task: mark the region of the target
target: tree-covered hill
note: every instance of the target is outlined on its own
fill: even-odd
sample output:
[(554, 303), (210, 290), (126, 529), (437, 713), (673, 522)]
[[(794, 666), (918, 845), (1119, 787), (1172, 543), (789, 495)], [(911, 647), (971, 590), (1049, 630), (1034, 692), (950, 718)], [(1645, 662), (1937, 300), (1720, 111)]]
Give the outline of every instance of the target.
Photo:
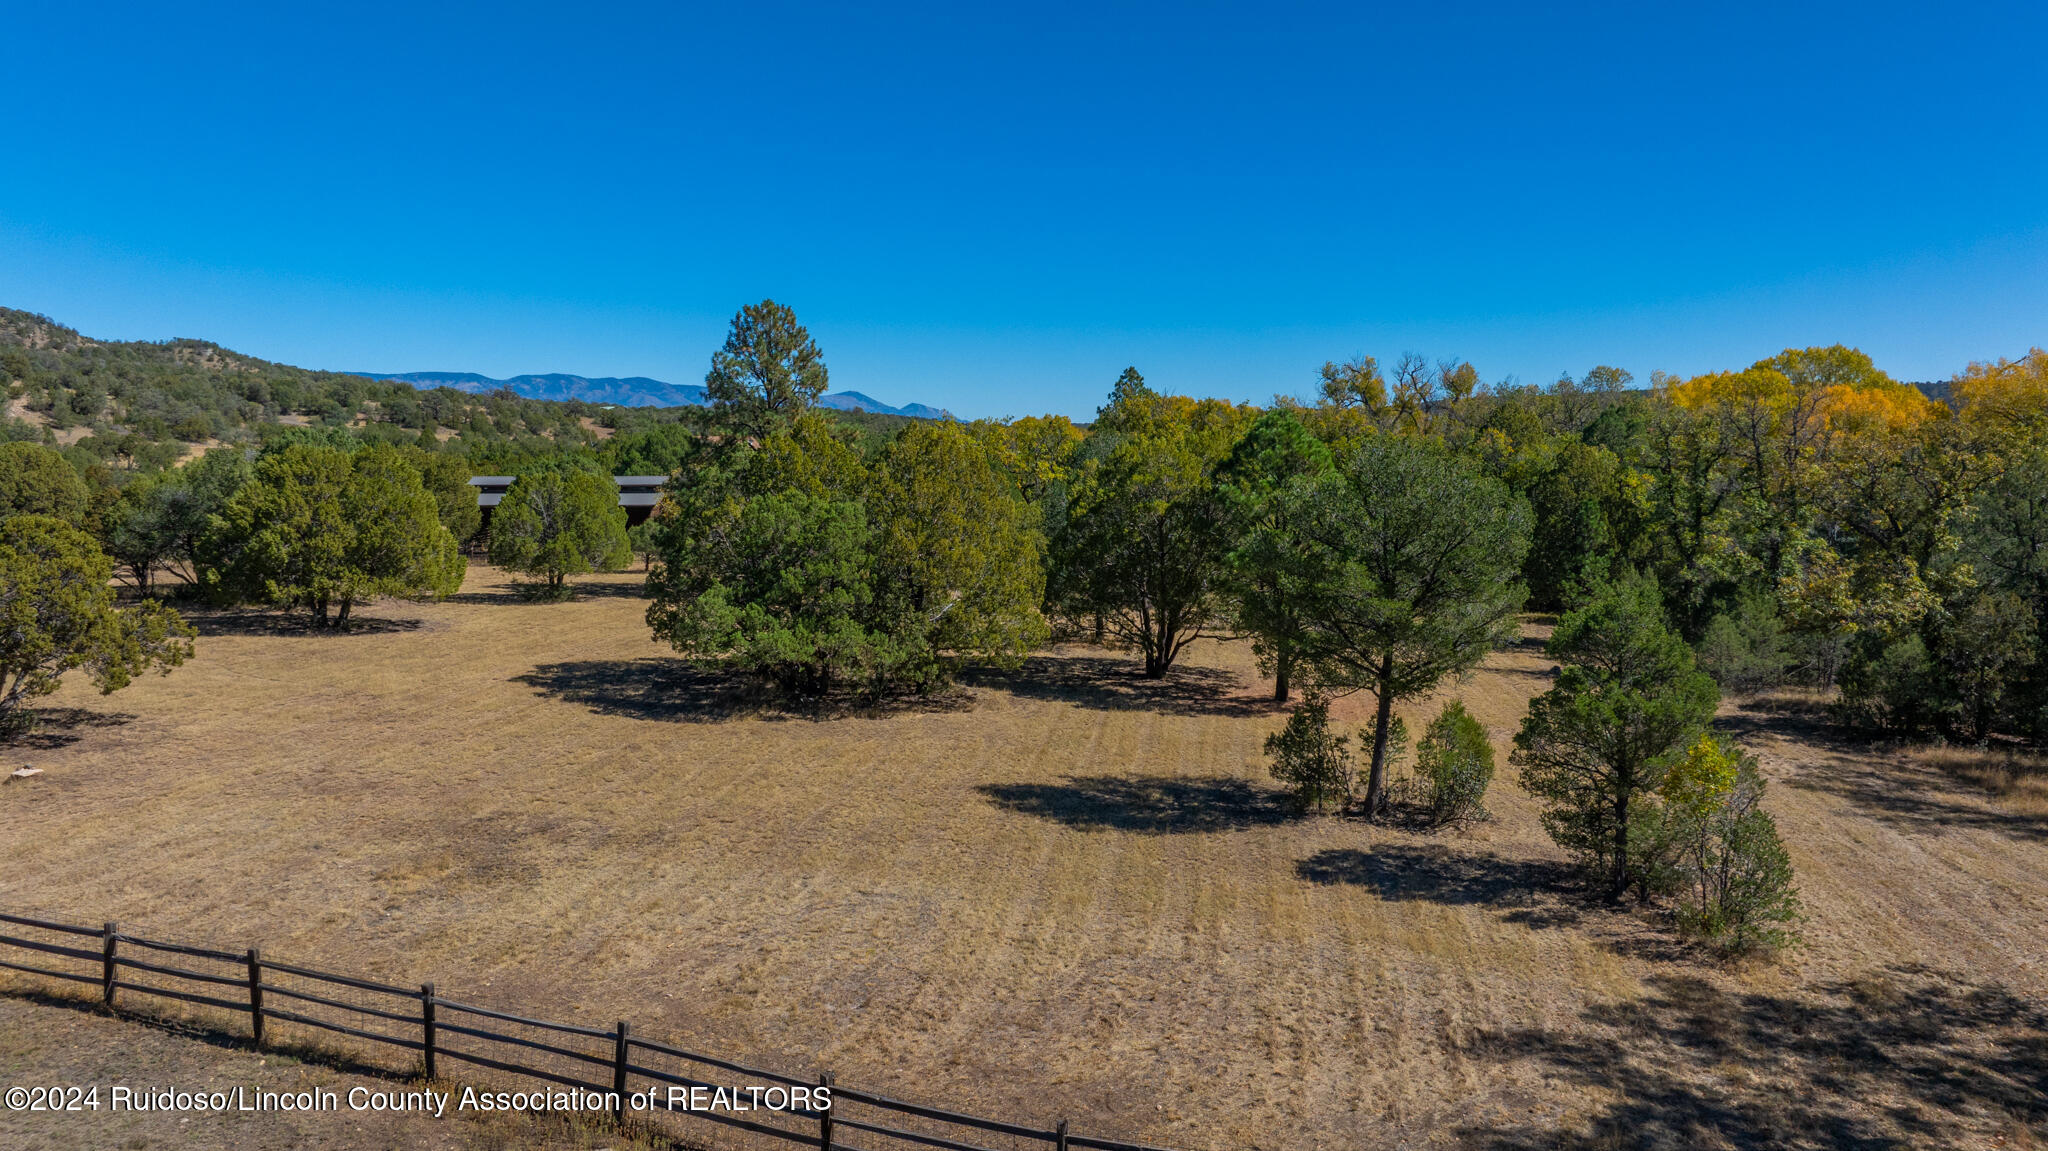
[(61, 446), (77, 463), (81, 454), (115, 469), (149, 471), (169, 465), (207, 445), (239, 443), (257, 445), (288, 427), (350, 428), (360, 439), (445, 444), (458, 448), (523, 446), (532, 449), (598, 444), (614, 429), (637, 422), (671, 422), (674, 414), (606, 408), (578, 401), (552, 402), (523, 398), (504, 390), (476, 396), (445, 387), (422, 391), (408, 384), (372, 380), (357, 374), (311, 370), (262, 360), (202, 340), (100, 341), (34, 313), (0, 308), (0, 378), (9, 388), (3, 438), (40, 440)]

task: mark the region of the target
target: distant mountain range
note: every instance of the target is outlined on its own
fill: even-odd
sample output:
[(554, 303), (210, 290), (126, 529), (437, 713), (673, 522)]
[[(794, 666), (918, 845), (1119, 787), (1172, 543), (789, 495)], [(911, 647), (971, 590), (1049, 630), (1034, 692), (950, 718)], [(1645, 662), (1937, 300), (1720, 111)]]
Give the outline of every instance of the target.
[[(371, 379), (406, 383), (421, 389), (447, 387), (470, 394), (482, 394), (506, 387), (522, 397), (541, 400), (570, 400), (632, 407), (647, 406), (669, 407), (706, 404), (705, 391), (702, 385), (670, 383), (645, 377), (615, 378), (591, 378), (559, 373), (521, 375), (501, 380), (474, 373), (450, 372), (381, 373), (351, 372)], [(817, 400), (819, 406), (836, 410), (866, 412), (923, 419), (952, 419), (950, 412), (916, 402), (898, 408), (851, 390), (825, 394)]]

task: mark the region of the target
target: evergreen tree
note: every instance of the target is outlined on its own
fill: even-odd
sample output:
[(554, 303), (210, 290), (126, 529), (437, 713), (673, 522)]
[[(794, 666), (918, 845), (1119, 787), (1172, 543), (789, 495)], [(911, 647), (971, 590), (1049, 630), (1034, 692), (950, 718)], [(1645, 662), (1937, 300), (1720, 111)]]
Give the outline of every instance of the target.
[(1263, 747), (1271, 760), (1271, 775), (1291, 787), (1297, 811), (1340, 809), (1349, 803), (1353, 790), (1354, 773), (1348, 748), (1349, 738), (1330, 731), (1327, 699), (1313, 690), (1292, 711), (1285, 728), (1268, 736)]
[(110, 583), (111, 563), (88, 535), (59, 519), (22, 513), (0, 520), (0, 735), (20, 734), (29, 724), (26, 702), (55, 691), (64, 673), (84, 667), (104, 695), (119, 689), (150, 669), (166, 673), (192, 656), (194, 631), (178, 614), (152, 599), (125, 610), (117, 608)]
[(596, 571), (620, 571), (632, 561), (625, 509), (618, 505), (618, 488), (613, 480), (575, 468), (534, 472), (516, 478), (494, 512), (490, 532), (490, 553), (493, 564), (540, 579), (540, 593), (551, 599), (567, 595), (566, 576)]
[(944, 675), (959, 658), (971, 656), (1011, 667), (1046, 639), (1048, 630), (1040, 610), (1045, 591), (1044, 540), (1037, 527), (1038, 510), (1025, 502), (988, 447), (959, 425), (947, 422), (909, 426), (891, 443), (873, 477), (866, 501), (874, 532), (878, 623), (894, 632), (918, 636), (937, 674)]
[(1460, 700), (1450, 700), (1429, 725), (1417, 749), (1417, 771), (1427, 788), (1427, 801), (1432, 822), (1440, 826), (1459, 824), (1488, 818), (1483, 799), (1495, 772), (1495, 754), (1484, 727), (1467, 711)]
[(1163, 678), (1186, 646), (1201, 636), (1215, 615), (1230, 538), (1229, 523), (1218, 507), (1212, 472), (1237, 439), (1248, 413), (1220, 401), (1158, 396), (1128, 369), (1082, 450), (1095, 461), (1074, 489), (1056, 551), (1063, 568), (1056, 580), (1066, 611), (1098, 619), (1110, 640), (1141, 652), (1145, 677)]
[(1691, 650), (1666, 624), (1656, 587), (1647, 579), (1631, 576), (1600, 586), (1586, 605), (1564, 617), (1545, 649), (1563, 665), (1555, 686), (1533, 701), (1516, 740), (1515, 762), (1521, 767), (1521, 786), (1547, 804), (1541, 820), (1554, 841), (1580, 858), (1605, 883), (1610, 897), (1619, 899), (1633, 883), (1646, 885), (1657, 842), (1656, 793), (1674, 759), (1706, 728), (1720, 698), (1711, 678), (1696, 668)]
[(1259, 415), (1216, 471), (1217, 494), (1234, 545), (1226, 556), (1226, 590), (1239, 630), (1252, 634), (1256, 655), (1275, 677), (1274, 700), (1286, 701), (1305, 630), (1301, 613), (1304, 590), (1317, 576), (1314, 552), (1299, 537), (1287, 514), (1289, 486), (1299, 483), (1313, 483), (1335, 467), (1328, 449), (1286, 410)]
[(393, 449), (376, 447), (352, 455), (334, 447), (298, 444), (260, 458), (250, 479), (213, 518), (200, 546), (207, 584), (222, 598), (309, 608), (320, 627), (344, 624), (354, 606), (380, 595), (451, 595), (460, 585), (465, 564), (416, 472)]
[(183, 537), (183, 512), (189, 503), (189, 494), (178, 472), (162, 472), (134, 478), (99, 519), (105, 552), (126, 571), (129, 582), (145, 597), (150, 594), (156, 569), (177, 556)]
[(769, 300), (742, 308), (732, 321), (726, 342), (714, 355), (705, 380), (706, 398), (714, 407), (724, 429), (735, 436), (761, 438), (809, 408), (828, 385), (828, 373), (819, 348), (791, 309)]
[(0, 443), (0, 517), (19, 515), (49, 516), (78, 527), (85, 526), (91, 497), (87, 486), (70, 464), (57, 451), (39, 444), (23, 442)]
[(1528, 545), (1529, 511), (1501, 483), (1479, 475), (1428, 442), (1377, 434), (1360, 441), (1340, 459), (1335, 474), (1297, 491), (1287, 515), (1310, 548), (1319, 576), (1304, 588), (1299, 618), (1304, 622), (1303, 652), (1321, 686), (1374, 692), (1378, 704), (1365, 804), (1376, 815), (1385, 803), (1388, 735), (1393, 704), (1473, 668), (1484, 655), (1514, 634), (1525, 591), (1515, 578)]

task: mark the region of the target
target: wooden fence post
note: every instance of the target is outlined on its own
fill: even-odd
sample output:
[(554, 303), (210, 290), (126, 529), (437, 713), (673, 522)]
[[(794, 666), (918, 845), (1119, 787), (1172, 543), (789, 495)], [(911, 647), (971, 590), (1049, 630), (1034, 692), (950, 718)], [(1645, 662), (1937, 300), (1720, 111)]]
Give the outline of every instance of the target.
[(252, 1040), (254, 1046), (260, 1049), (264, 1045), (265, 1031), (265, 1019), (263, 1009), (260, 954), (259, 949), (252, 947), (247, 951), (247, 979), (250, 1001)]
[(1068, 1120), (1062, 1118), (1057, 1125), (1055, 1133), (1055, 1151), (1068, 1151)]
[(116, 960), (117, 928), (116, 923), (109, 921), (103, 925), (103, 961), (102, 982), (103, 1004), (110, 1008), (114, 1007), (117, 982), (116, 975)]
[(423, 1015), (423, 1047), (424, 1074), (427, 1080), (437, 1079), (435, 985), (431, 982), (421, 985), (420, 992)]
[[(831, 1151), (833, 1143), (833, 1121), (830, 1106), (831, 1097), (828, 1092), (826, 1099), (826, 1105), (820, 1109), (820, 1151)], [(821, 1072), (818, 1084), (829, 1091), (834, 1081), (831, 1072)]]
[(629, 1024), (625, 1021), (618, 1021), (616, 1033), (613, 1089), (615, 1096), (614, 1121), (623, 1122), (627, 1089), (629, 1042)]

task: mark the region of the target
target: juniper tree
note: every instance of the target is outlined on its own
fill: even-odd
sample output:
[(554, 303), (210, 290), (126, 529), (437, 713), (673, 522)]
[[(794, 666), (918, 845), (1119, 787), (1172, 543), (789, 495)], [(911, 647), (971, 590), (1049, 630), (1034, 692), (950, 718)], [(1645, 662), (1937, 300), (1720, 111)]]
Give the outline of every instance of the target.
[(557, 599), (566, 595), (566, 576), (595, 571), (621, 571), (632, 560), (625, 511), (618, 503), (617, 486), (611, 479), (578, 469), (555, 469), (518, 476), (493, 513), (489, 550), (494, 564), (540, 579), (540, 594)]
[(200, 547), (206, 582), (216, 596), (232, 601), (256, 601), (310, 609), (319, 627), (344, 625), (353, 607), (380, 595), (445, 596), (460, 588), (465, 565), (419, 476), (395, 449), (378, 446), (351, 453), (332, 447), (296, 444), (258, 460), (252, 476), (212, 519)]
[(56, 690), (65, 673), (83, 667), (105, 695), (126, 686), (134, 677), (152, 669), (167, 673), (192, 655), (193, 630), (178, 614), (153, 599), (129, 609), (118, 609), (110, 583), (111, 563), (88, 534), (57, 519), (38, 515), (15, 515), (0, 521), (0, 735), (17, 733), (27, 726), (26, 702)]
[(1348, 747), (1349, 737), (1332, 732), (1329, 723), (1327, 698), (1312, 690), (1292, 711), (1285, 728), (1268, 736), (1263, 746), (1271, 761), (1271, 775), (1291, 787), (1294, 806), (1301, 811), (1341, 808), (1350, 802), (1355, 776)]
[(1417, 748), (1417, 770), (1428, 787), (1428, 803), (1431, 820), (1438, 825), (1454, 825), (1487, 818), (1483, 800), (1495, 772), (1494, 752), (1484, 727), (1467, 711), (1460, 700), (1450, 700), (1430, 724)]
[(90, 502), (90, 494), (86, 485), (69, 463), (57, 451), (39, 444), (16, 442), (0, 444), (0, 517), (27, 514), (53, 517), (76, 526), (84, 526)]

